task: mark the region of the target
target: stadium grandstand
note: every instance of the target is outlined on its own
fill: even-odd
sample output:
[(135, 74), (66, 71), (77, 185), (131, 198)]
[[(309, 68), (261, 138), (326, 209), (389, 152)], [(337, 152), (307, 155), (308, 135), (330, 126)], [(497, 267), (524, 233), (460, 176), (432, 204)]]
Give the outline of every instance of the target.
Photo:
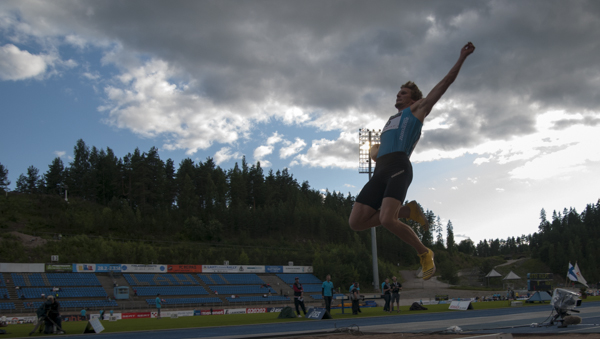
[[(179, 271), (167, 272), (166, 265), (162, 265), (161, 271), (148, 269), (151, 265), (91, 264), (72, 264), (72, 272), (69, 272), (71, 264), (65, 266), (62, 272), (51, 271), (41, 272), (46, 264), (0, 264), (15, 268), (0, 270), (0, 314), (23, 313), (31, 313), (43, 303), (49, 295), (55, 296), (60, 303), (64, 312), (76, 314), (83, 308), (90, 310), (130, 310), (154, 308), (156, 296), (160, 294), (163, 307), (176, 308), (217, 307), (221, 308), (260, 305), (278, 305), (293, 304), (293, 290), (291, 286), (295, 277), (299, 277), (309, 300), (320, 303), (321, 281), (311, 273), (268, 273), (266, 270), (260, 273), (242, 272), (241, 266), (225, 266), (224, 271), (211, 272), (210, 269), (222, 269), (217, 265), (208, 267), (207, 272)], [(117, 289), (128, 291), (124, 298), (118, 295)], [(137, 266), (143, 267), (151, 272), (136, 272)], [(26, 265), (36, 265), (35, 270)], [(21, 266), (26, 267), (19, 272)], [(281, 272), (283, 266), (278, 266)]]

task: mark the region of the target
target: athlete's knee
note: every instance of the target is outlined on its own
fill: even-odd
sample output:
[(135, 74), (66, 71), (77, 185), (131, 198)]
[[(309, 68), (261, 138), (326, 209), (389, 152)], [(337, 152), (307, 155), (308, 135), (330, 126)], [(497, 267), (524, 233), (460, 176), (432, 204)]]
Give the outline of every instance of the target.
[(348, 220), (349, 226), (352, 230), (357, 231), (363, 230), (362, 229), (360, 220), (352, 215), (351, 215)]
[(392, 226), (397, 225), (399, 221), (398, 220), (396, 216), (389, 214), (384, 214), (380, 215), (380, 221), (383, 226), (387, 228), (388, 227)]

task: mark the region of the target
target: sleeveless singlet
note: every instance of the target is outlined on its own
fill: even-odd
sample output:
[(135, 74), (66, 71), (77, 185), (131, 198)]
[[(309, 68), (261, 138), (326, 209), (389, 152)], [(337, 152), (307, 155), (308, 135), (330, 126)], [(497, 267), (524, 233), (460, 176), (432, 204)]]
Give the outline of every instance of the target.
[(383, 130), (381, 136), (381, 144), (378, 153), (378, 158), (386, 154), (396, 152), (403, 152), (410, 156), (420, 138), (423, 123), (413, 115), (410, 106), (402, 111), (390, 117)]

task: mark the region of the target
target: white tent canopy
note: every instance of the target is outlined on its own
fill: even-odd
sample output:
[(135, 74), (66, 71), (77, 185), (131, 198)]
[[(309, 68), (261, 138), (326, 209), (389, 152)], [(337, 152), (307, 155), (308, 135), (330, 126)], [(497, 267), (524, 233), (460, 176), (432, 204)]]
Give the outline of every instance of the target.
[(510, 271), (503, 279), (504, 280), (517, 280), (522, 279), (519, 276), (514, 273), (515, 272)]
[(495, 270), (493, 269), (484, 277), (488, 278), (501, 277), (502, 275), (498, 272)]

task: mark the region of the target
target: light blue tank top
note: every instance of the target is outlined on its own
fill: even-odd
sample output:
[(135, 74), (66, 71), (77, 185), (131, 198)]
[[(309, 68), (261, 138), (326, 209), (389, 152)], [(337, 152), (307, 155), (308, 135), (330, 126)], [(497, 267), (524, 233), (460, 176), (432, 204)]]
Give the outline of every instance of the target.
[(378, 158), (386, 154), (396, 152), (405, 152), (409, 158), (421, 136), (421, 131), (423, 123), (413, 115), (409, 107), (395, 115), (391, 116), (382, 131), (381, 137), (381, 144), (378, 153)]

